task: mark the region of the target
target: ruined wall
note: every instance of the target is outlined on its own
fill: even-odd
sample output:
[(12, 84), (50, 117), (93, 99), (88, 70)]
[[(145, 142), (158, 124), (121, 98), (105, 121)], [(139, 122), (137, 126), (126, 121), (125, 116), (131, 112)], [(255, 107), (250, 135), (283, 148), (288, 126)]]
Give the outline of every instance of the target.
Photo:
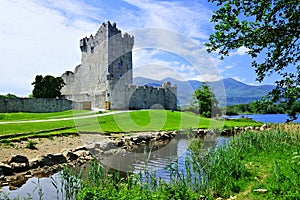
[(170, 83), (166, 83), (168, 84), (161, 86), (163, 87), (142, 86), (134, 85), (130, 85), (128, 89), (129, 89), (130, 96), (128, 104), (129, 105), (129, 109), (139, 109), (160, 108), (164, 107), (162, 108), (173, 110), (177, 108), (177, 86), (171, 87)]
[(60, 111), (71, 110), (72, 108), (72, 101), (65, 99), (45, 98), (18, 98), (14, 99), (4, 98), (5, 99), (0, 99), (0, 112), (34, 112), (38, 113), (43, 112), (56, 112)]

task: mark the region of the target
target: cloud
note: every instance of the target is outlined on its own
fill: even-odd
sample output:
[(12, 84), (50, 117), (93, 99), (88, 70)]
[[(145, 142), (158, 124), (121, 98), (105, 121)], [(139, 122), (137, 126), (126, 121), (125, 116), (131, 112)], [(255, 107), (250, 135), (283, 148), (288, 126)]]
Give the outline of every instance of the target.
[[(126, 0), (119, 2), (109, 3), (102, 1), (74, 1), (68, 0), (54, 1), (46, 0), (42, 1), (36, 0), (16, 0), (12, 1), (0, 0), (1, 9), (0, 30), (1, 45), (0, 50), (1, 65), (0, 84), (1, 93), (14, 93), (21, 96), (28, 96), (32, 90), (31, 84), (36, 74), (60, 76), (65, 70), (73, 70), (76, 65), (80, 63), (81, 55), (79, 48), (79, 40), (84, 37), (95, 33), (102, 22), (109, 20), (116, 21), (122, 31), (153, 27), (170, 31), (154, 31), (155, 35), (149, 38), (157, 45), (155, 49), (169, 51), (187, 60), (187, 64), (177, 60), (173, 61), (157, 57), (157, 51), (149, 55), (138, 52), (134, 57), (134, 66), (161, 66), (153, 68), (160, 70), (156, 75), (174, 77), (181, 76), (185, 78), (199, 76), (199, 70), (203, 74), (209, 73), (215, 66), (216, 60), (209, 58), (201, 47), (203, 40), (207, 39), (212, 26), (209, 22), (211, 11), (201, 3), (186, 1), (148, 1)], [(141, 37), (146, 37), (154, 33), (150, 32)], [(180, 34), (169, 34), (171, 30)], [(197, 39), (190, 43), (191, 37)], [(149, 61), (143, 65), (140, 61)]]
[(15, 0), (17, 1), (1, 1), (1, 12), (0, 25), (1, 29), (0, 33), (1, 43), (0, 49), (1, 71), (0, 77), (1, 81), (0, 86), (2, 93), (15, 93), (22, 96), (26, 96), (31, 93), (32, 88), (31, 83), (34, 79), (35, 75), (40, 74), (44, 75), (49, 74), (60, 76), (66, 70), (73, 70), (74, 66), (80, 63), (80, 52), (78, 42), (84, 32), (88, 29), (92, 28), (92, 25), (76, 19), (72, 25), (67, 18), (54, 10), (46, 8), (32, 1)]
[(223, 68), (227, 69), (232, 69), (234, 67), (232, 65), (228, 65)]
[(183, 1), (184, 3), (177, 1), (167, 2), (169, 1), (160, 1), (138, 0), (122, 0), (140, 9), (136, 13), (139, 20), (134, 21), (139, 24), (139, 27), (145, 27), (160, 28), (174, 30), (192, 37), (208, 40), (209, 30), (212, 30), (212, 26), (210, 23), (210, 19), (212, 11), (199, 2)]
[(229, 55), (233, 56), (238, 55), (243, 56), (241, 55), (246, 55), (247, 53), (248, 52), (252, 49), (247, 48), (243, 46), (241, 48), (240, 46), (237, 50), (237, 51), (230, 53)]
[(232, 78), (240, 82), (245, 82), (245, 79), (243, 78), (241, 78), (237, 76), (233, 76)]

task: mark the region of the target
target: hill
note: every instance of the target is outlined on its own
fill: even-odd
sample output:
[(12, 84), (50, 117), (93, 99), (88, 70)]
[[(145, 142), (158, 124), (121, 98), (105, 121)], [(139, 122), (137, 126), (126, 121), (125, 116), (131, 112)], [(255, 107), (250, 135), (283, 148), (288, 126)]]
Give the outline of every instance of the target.
[[(238, 81), (232, 78), (227, 78), (218, 81), (210, 82), (209, 85), (213, 89), (215, 94), (221, 105), (226, 105), (243, 104), (252, 102), (259, 99), (266, 94), (272, 90), (276, 86), (270, 85), (252, 86)], [(134, 83), (140, 85), (159, 86), (166, 81), (171, 81), (172, 85), (176, 84), (177, 88), (179, 104), (180, 106), (189, 105), (191, 101), (191, 97), (195, 89), (202, 85), (202, 82), (196, 80), (180, 81), (175, 79), (169, 78), (164, 79), (159, 81), (157, 80), (149, 79), (141, 77), (134, 78)], [(224, 86), (225, 94), (221, 91)]]

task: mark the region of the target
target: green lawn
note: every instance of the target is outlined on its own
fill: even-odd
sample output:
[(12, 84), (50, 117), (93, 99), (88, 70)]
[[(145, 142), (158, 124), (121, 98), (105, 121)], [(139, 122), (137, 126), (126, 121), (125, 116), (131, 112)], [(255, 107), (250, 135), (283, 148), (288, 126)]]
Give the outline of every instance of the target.
[(94, 113), (95, 115), (95, 112), (88, 111), (82, 110), (69, 110), (67, 111), (60, 112), (42, 113), (27, 113), (23, 112), (11, 113), (0, 113), (0, 122), (10, 121), (29, 120), (41, 120), (50, 119), (67, 118), (71, 118), (75, 116), (81, 116), (89, 114), (89, 115)]
[[(29, 120), (70, 118), (74, 115), (79, 116), (88, 115), (88, 111), (69, 111), (53, 113), (2, 113), (0, 116), (4, 116), (0, 121), (2, 122), (6, 121), (14, 123), (5, 124), (0, 124), (0, 136), (3, 135), (23, 133), (27, 133), (28, 135), (37, 134), (42, 131), (43, 133), (48, 132), (50, 135), (52, 132), (59, 133), (94, 132), (108, 133), (117, 132), (150, 131), (173, 130), (196, 128), (210, 128), (212, 129), (217, 128), (222, 129), (223, 127), (228, 128), (237, 126), (241, 127), (248, 126), (258, 126), (262, 124), (245, 119), (239, 120), (220, 121), (222, 120), (212, 120), (207, 118), (199, 117), (199, 115), (187, 112), (172, 112), (168, 110), (141, 110), (139, 111), (126, 112), (96, 117), (95, 112), (90, 113), (92, 117), (80, 119), (74, 119), (58, 121), (30, 122), (21, 122), (15, 123), (12, 121), (19, 120)], [(64, 129), (62, 130), (56, 130), (58, 129)]]

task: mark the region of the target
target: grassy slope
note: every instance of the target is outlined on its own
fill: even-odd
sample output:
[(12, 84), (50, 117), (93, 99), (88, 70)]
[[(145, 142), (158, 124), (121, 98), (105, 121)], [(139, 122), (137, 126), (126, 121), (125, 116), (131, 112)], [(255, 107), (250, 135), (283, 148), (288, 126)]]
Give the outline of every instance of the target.
[[(144, 110), (138, 111), (120, 113), (118, 114), (87, 118), (83, 119), (73, 119), (61, 121), (31, 122), (4, 124), (0, 124), (0, 135), (23, 133), (34, 134), (37, 132), (49, 130), (45, 132), (65, 133), (88, 132), (103, 132), (107, 133), (114, 132), (150, 131), (169, 130), (174, 130), (192, 128), (222, 128), (224, 121), (212, 120), (200, 117), (192, 113), (182, 112), (173, 112), (166, 110)], [(47, 119), (73, 117), (73, 111), (64, 111), (66, 112), (50, 113), (10, 113), (0, 114), (5, 116), (2, 121)], [(251, 121), (244, 119), (246, 120), (235, 120), (225, 121), (225, 126), (223, 127), (229, 128), (237, 126), (258, 126), (262, 124)], [(77, 112), (74, 114), (87, 115), (86, 111), (75, 111)], [(56, 130), (59, 128), (63, 128), (63, 130)], [(66, 129), (67, 126), (70, 129)]]

